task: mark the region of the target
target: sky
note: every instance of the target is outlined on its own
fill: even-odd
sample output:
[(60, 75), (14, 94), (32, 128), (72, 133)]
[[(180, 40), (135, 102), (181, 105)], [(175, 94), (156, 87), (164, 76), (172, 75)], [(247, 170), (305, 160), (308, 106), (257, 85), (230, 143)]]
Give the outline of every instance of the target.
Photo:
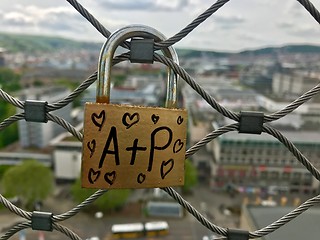
[[(320, 45), (320, 30), (319, 25), (297, 0), (231, 0), (221, 8), (186, 37), (173, 47), (221, 51), (237, 51), (272, 46), (282, 46), (288, 44), (313, 44)], [(195, 18), (212, 5), (216, 1), (202, 0), (90, 0), (78, 0), (81, 4), (103, 24), (108, 30), (112, 32), (119, 28), (132, 24), (141, 24), (150, 26), (161, 32), (167, 37), (171, 37), (190, 23)], [(0, 0), (0, 32), (6, 32), (58, 36), (83, 41), (104, 42), (105, 38), (65, 0)], [(312, 0), (313, 4), (320, 10), (320, 0)]]

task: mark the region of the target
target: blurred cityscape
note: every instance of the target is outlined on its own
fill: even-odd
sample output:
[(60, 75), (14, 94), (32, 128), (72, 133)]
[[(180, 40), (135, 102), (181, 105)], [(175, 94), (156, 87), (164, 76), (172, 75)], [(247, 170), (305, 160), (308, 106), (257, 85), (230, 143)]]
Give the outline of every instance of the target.
[[(185, 198), (205, 216), (215, 224), (233, 228), (244, 228), (252, 231), (263, 227), (290, 211), (307, 199), (318, 194), (320, 190), (319, 182), (294, 156), (289, 150), (276, 139), (266, 134), (240, 134), (236, 132), (230, 132), (217, 137), (189, 158), (197, 170), (198, 184)], [(236, 53), (226, 53), (214, 54), (208, 51), (178, 50), (180, 64), (215, 100), (233, 112), (247, 111), (257, 111), (269, 114), (279, 111), (319, 83), (320, 79), (320, 47), (310, 50), (310, 46), (298, 47), (289, 46)], [(24, 52), (0, 48), (0, 69), (9, 69), (19, 75), (20, 90), (7, 92), (22, 101), (29, 100), (44, 101), (54, 103), (65, 98), (78, 86), (96, 70), (100, 48), (68, 50), (58, 48), (53, 52)], [(17, 165), (26, 159), (35, 159), (52, 169), (56, 185), (55, 195), (44, 203), (44, 209), (52, 207), (58, 212), (69, 210), (64, 207), (73, 207), (68, 191), (70, 184), (79, 178), (81, 165), (82, 144), (63, 128), (54, 122), (40, 123), (23, 121), (17, 122), (17, 139), (3, 146), (0, 152), (0, 165)], [(161, 64), (133, 64), (129, 62), (124, 62), (112, 67), (113, 84), (111, 91), (111, 99), (112, 103), (154, 106), (162, 106), (165, 100), (166, 78), (166, 68)], [(287, 137), (316, 168), (320, 168), (320, 98), (318, 94), (289, 115), (269, 124)], [(236, 122), (225, 117), (212, 108), (207, 102), (180, 78), (178, 96), (179, 107), (188, 109), (188, 147), (192, 146), (208, 134), (220, 127)], [(102, 239), (107, 235), (112, 223), (136, 221), (137, 215), (114, 215), (110, 218), (104, 217), (104, 223), (98, 223), (99, 219), (83, 214), (67, 223), (72, 227), (79, 230), (84, 238), (95, 236)], [(212, 234), (193, 218), (186, 214), (182, 216), (153, 216), (168, 220), (170, 227), (170, 234), (163, 239), (209, 239)], [(84, 102), (95, 102), (96, 87), (94, 83), (72, 103), (52, 113), (68, 121), (78, 130), (82, 131)], [(306, 218), (288, 225), (263, 239), (285, 239), (282, 234), (295, 228), (295, 224), (302, 224), (311, 228), (308, 233), (313, 232), (314, 236), (319, 236), (319, 230), (314, 225), (314, 219), (320, 215), (318, 210), (306, 213)], [(168, 197), (155, 190), (135, 190), (129, 198), (128, 204), (140, 203), (147, 198), (168, 202)], [(4, 217), (9, 218), (10, 213), (0, 210), (0, 231), (16, 220), (5, 221)], [(87, 232), (81, 227), (85, 227), (89, 218), (96, 226)], [(302, 239), (303, 235), (293, 234), (289, 239)], [(47, 239), (62, 238), (54, 235), (46, 234)], [(138, 219), (144, 219), (143, 214), (138, 211)], [(16, 113), (21, 113), (22, 109), (16, 109)], [(2, 121), (9, 116), (1, 116)], [(187, 231), (186, 224), (191, 227)]]

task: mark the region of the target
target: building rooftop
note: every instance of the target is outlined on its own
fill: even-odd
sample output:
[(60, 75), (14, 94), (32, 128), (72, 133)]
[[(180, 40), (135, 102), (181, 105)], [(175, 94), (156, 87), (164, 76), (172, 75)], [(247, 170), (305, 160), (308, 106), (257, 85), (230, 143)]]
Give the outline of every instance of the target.
[[(309, 209), (296, 218), (272, 233), (264, 237), (265, 240), (298, 240), (307, 239), (312, 240), (319, 239), (320, 231), (319, 224), (317, 220), (320, 216), (320, 208), (314, 208)], [(258, 229), (265, 227), (288, 213), (294, 209), (293, 207), (274, 207), (252, 206), (248, 206), (247, 208), (254, 225)]]
[[(235, 132), (230, 132), (218, 137), (222, 140), (243, 141), (267, 142), (279, 142), (279, 140), (270, 135), (266, 133), (262, 133), (261, 135), (251, 134), (246, 134)], [(281, 132), (286, 138), (295, 143), (320, 143), (320, 132), (304, 131), (285, 131), (281, 130)]]

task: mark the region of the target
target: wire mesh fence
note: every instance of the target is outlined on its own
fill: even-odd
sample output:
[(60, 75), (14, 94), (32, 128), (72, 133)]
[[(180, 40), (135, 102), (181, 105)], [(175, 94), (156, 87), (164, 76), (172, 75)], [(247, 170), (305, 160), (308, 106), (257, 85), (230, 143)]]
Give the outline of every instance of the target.
[[(154, 53), (154, 60), (168, 66), (173, 72), (177, 74), (196, 92), (214, 109), (224, 116), (235, 121), (235, 123), (221, 127), (209, 133), (202, 139), (186, 151), (185, 158), (190, 157), (207, 144), (218, 137), (226, 133), (235, 131), (240, 133), (249, 131), (243, 129), (243, 124), (246, 118), (245, 114), (231, 111), (220, 104), (207, 92), (184, 69), (167, 57)], [(34, 222), (43, 221), (49, 225), (48, 229), (53, 229), (60, 232), (73, 239), (81, 239), (77, 234), (59, 223), (74, 216), (84, 208), (103, 195), (108, 194), (108, 190), (99, 190), (83, 202), (67, 212), (57, 215), (38, 212), (28, 212), (16, 206), (0, 194), (0, 202), (13, 213), (25, 219), (25, 221), (17, 224), (0, 237), (1, 240), (8, 239), (21, 230), (28, 228), (38, 229)], [(263, 114), (257, 119), (262, 121), (259, 130), (250, 133), (264, 133), (273, 137), (283, 144), (310, 173), (318, 180), (320, 180), (320, 173), (292, 142), (287, 139), (280, 131), (268, 124), (289, 114), (320, 92), (320, 84), (318, 84), (281, 110), (270, 114)], [(82, 133), (77, 130), (72, 124), (50, 112), (60, 109), (73, 102), (75, 98), (82, 93), (97, 80), (97, 72), (95, 72), (85, 80), (71, 93), (60, 101), (53, 103), (48, 103), (45, 107), (45, 119), (60, 125), (73, 135), (77, 139), (81, 142), (83, 138)], [(210, 7), (179, 32), (166, 40), (155, 42), (154, 51), (171, 46), (190, 34), (198, 26), (218, 10), (224, 6), (229, 0), (219, 0)], [(253, 232), (243, 231), (248, 234), (248, 238), (258, 238), (269, 234), (275, 231), (301, 214), (308, 209), (320, 202), (320, 196), (316, 196), (303, 203), (295, 209), (271, 224), (263, 228)], [(223, 236), (228, 239), (234, 239), (229, 229), (218, 226), (211, 222), (171, 187), (167, 187), (162, 189), (166, 192), (204, 226), (213, 232)], [(24, 112), (13, 115), (0, 123), (0, 131), (18, 121), (24, 121), (26, 117), (25, 109), (29, 101), (21, 101), (11, 96), (0, 88), (0, 97), (7, 102), (21, 109)], [(111, 33), (90, 13), (79, 3), (75, 0), (66, 0), (104, 36), (108, 38)], [(320, 14), (310, 1), (306, 0), (297, 0), (311, 15), (320, 24)], [(113, 65), (129, 59), (129, 53), (125, 53), (114, 58)], [(130, 42), (126, 41), (121, 46), (130, 49)]]

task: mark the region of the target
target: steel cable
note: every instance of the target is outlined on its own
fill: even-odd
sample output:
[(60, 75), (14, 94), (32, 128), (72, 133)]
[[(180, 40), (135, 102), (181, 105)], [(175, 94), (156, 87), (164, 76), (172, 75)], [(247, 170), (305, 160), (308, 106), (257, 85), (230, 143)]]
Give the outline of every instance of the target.
[(239, 123), (234, 123), (236, 124), (231, 124), (220, 128), (215, 130), (208, 134), (202, 139), (194, 145), (187, 150), (186, 153), (185, 157), (187, 158), (189, 157), (198, 151), (199, 149), (207, 144), (214, 139), (223, 134), (229, 132), (237, 130), (238, 130)]
[(98, 190), (84, 201), (78, 205), (74, 208), (67, 212), (59, 215), (55, 215), (53, 216), (53, 220), (57, 222), (58, 221), (62, 221), (68, 219), (73, 216), (92, 203), (101, 196), (105, 193), (109, 191), (108, 190), (104, 190), (100, 189), (101, 190)]
[(3, 235), (0, 238), (0, 240), (6, 240), (8, 239), (16, 233), (24, 229), (32, 227), (31, 226), (31, 221), (24, 221), (26, 222), (22, 222), (17, 224), (10, 229)]
[(22, 109), (24, 108), (24, 103), (21, 101), (13, 97), (1, 89), (0, 90), (0, 96), (1, 98), (9, 103), (10, 103), (15, 106)]
[(281, 110), (271, 114), (264, 117), (265, 122), (269, 122), (277, 120), (287, 115), (309, 100), (314, 96), (320, 92), (320, 83), (302, 95), (287, 106)]
[(265, 124), (263, 127), (263, 131), (273, 136), (279, 140), (297, 159), (300, 163), (305, 166), (305, 167), (316, 179), (320, 181), (320, 174), (319, 170), (315, 168), (309, 160), (295, 147), (293, 143), (286, 138), (281, 132), (272, 127)]
[(82, 142), (83, 136), (80, 132), (75, 129), (70, 123), (66, 121), (62, 118), (58, 116), (48, 113), (46, 115), (48, 119), (56, 123), (64, 128), (69, 132), (81, 142)]
[[(240, 115), (229, 110), (222, 106), (212, 97), (182, 68), (171, 60), (161, 55), (154, 53), (155, 60), (160, 62), (171, 68), (174, 72), (180, 76), (217, 111), (226, 117), (239, 122)], [(47, 106), (47, 118), (63, 127), (80, 141), (82, 141), (82, 134), (73, 127), (70, 123), (59, 117), (49, 113), (50, 112), (61, 108), (70, 103), (94, 82), (98, 74), (94, 73), (87, 79), (69, 95), (62, 100)], [(172, 37), (162, 42), (155, 43), (155, 50), (171, 46), (185, 37), (215, 12), (230, 0), (219, 0), (179, 32)], [(255, 238), (264, 236), (274, 231), (290, 221), (311, 207), (320, 202), (320, 195), (308, 200), (292, 211), (266, 227), (249, 234), (250, 238)], [(265, 124), (263, 125), (263, 131), (279, 140), (305, 167), (317, 180), (320, 180), (320, 173), (304, 155), (279, 131)], [(65, 220), (77, 214), (80, 210), (89, 205), (109, 190), (99, 190), (74, 208), (67, 212), (53, 217), (53, 227), (70, 238), (76, 240), (82, 239), (78, 235), (74, 233), (69, 229), (54, 222)], [(189, 203), (180, 196), (176, 191), (169, 187), (162, 189), (165, 191), (180, 204), (201, 223), (210, 230), (224, 236), (227, 234), (227, 229), (214, 225), (202, 215)], [(281, 110), (265, 116), (264, 121), (269, 122), (277, 120), (287, 115), (319, 93), (320, 89), (320, 83)], [(235, 123), (215, 130), (208, 134), (197, 143), (186, 151), (186, 158), (191, 156), (208, 143), (219, 136), (228, 132), (238, 130), (239, 124)], [(67, 0), (72, 6), (96, 28), (101, 33), (107, 38), (110, 36), (110, 32), (80, 4), (75, 0)], [(29, 220), (31, 219), (32, 213), (22, 210), (11, 203), (0, 194), (0, 202), (7, 208), (14, 213)], [(7, 239), (17, 232), (25, 228), (31, 227), (31, 221), (18, 223), (0, 238), (0, 240)], [(320, 24), (320, 16), (319, 12), (309, 0), (298, 0), (313, 17)], [(16, 99), (0, 89), (0, 97), (11, 104), (19, 108), (24, 108), (24, 102)], [(0, 130), (25, 117), (24, 113), (18, 113), (6, 119), (0, 123)], [(126, 53), (114, 58), (114, 64), (124, 60), (128, 59), (130, 53)], [(129, 43), (124, 41), (123, 46), (129, 49)]]
[(231, 111), (227, 109), (221, 105), (211, 96), (182, 68), (177, 64), (172, 61), (172, 60), (161, 55), (155, 54), (154, 56), (155, 60), (160, 62), (168, 66), (177, 74), (189, 84), (203, 99), (207, 101), (207, 103), (220, 113), (225, 116), (233, 120), (238, 121), (239, 121), (239, 114)]
[[(104, 37), (108, 38), (110, 35), (111, 34), (110, 31), (105, 28), (92, 14), (90, 14), (88, 10), (81, 5), (78, 1), (74, 0), (65, 0), (67, 1), (83, 16), (86, 20), (92, 24), (92, 26), (96, 28)], [(128, 48), (130, 47), (130, 43), (128, 42), (124, 42), (121, 46)]]
[(312, 16), (319, 24), (320, 22), (320, 14), (319, 12), (309, 0), (297, 0)]
[(26, 219), (29, 220), (31, 219), (32, 213), (30, 212), (25, 211), (18, 207), (13, 204), (0, 194), (0, 202), (9, 210), (17, 215)]
[(265, 236), (273, 232), (289, 222), (316, 204), (320, 203), (320, 195), (317, 196), (312, 198), (308, 200), (296, 208), (292, 211), (282, 217), (269, 225), (259, 230), (249, 233), (250, 238), (256, 238), (260, 237)]
[(226, 3), (230, 1), (228, 0), (219, 0), (215, 3), (204, 12), (195, 19), (183, 29), (172, 37), (168, 38), (168, 39), (161, 42), (156, 42), (155, 45), (155, 50), (157, 50), (168, 47), (176, 43), (185, 37), (203, 22), (219, 9)]
[(53, 223), (53, 229), (54, 229), (64, 234), (70, 238), (70, 239), (75, 240), (82, 240), (79, 236), (68, 228), (57, 223)]
[(25, 119), (25, 113), (18, 113), (20, 114), (16, 114), (4, 120), (0, 123), (0, 131), (9, 126), (17, 121), (24, 119)]

